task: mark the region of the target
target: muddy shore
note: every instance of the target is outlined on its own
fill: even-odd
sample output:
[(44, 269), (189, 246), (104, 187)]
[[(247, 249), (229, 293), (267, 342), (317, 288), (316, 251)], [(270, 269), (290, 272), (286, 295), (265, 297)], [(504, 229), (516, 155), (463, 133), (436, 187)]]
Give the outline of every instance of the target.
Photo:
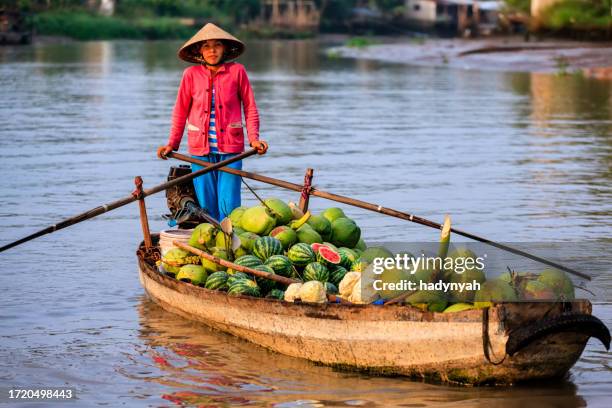
[(569, 73), (580, 72), (588, 76), (612, 78), (612, 43), (593, 43), (570, 41), (539, 41), (527, 42), (519, 38), (494, 38), (492, 39), (422, 39), (399, 43), (388, 43), (376, 44), (363, 47), (335, 47), (329, 51), (331, 55), (353, 58), (367, 59), (424, 66), (447, 66), (460, 69), (526, 72), (560, 72)]

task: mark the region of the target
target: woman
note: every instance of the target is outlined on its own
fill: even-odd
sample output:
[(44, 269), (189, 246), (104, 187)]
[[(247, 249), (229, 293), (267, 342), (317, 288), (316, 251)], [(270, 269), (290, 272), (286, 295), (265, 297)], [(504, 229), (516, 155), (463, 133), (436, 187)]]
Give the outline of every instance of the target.
[[(231, 61), (243, 53), (245, 46), (241, 41), (210, 22), (180, 48), (178, 56), (185, 61), (198, 64), (184, 70), (172, 116), (172, 125), (167, 145), (158, 147), (157, 156), (165, 160), (168, 153), (178, 150), (186, 125), (187, 127), (189, 152), (193, 157), (214, 163), (230, 158), (244, 151), (244, 134), (242, 122), (242, 110), (244, 115), (249, 143), (260, 154), (264, 154), (268, 147), (267, 143), (259, 140), (259, 117), (253, 93), (244, 66)], [(211, 216), (218, 220), (222, 220), (235, 208), (240, 206), (240, 177), (220, 171), (214, 171), (194, 179), (195, 190), (201, 207), (207, 210)], [(240, 170), (243, 164), (239, 161), (228, 166)], [(192, 171), (197, 171), (203, 167), (192, 164)]]

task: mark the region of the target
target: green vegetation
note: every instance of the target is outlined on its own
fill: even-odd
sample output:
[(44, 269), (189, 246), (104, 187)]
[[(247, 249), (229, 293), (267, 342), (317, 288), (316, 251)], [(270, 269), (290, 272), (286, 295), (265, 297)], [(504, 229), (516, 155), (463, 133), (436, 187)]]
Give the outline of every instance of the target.
[(543, 22), (547, 27), (558, 30), (561, 29), (573, 28), (581, 30), (598, 29), (612, 29), (612, 9), (609, 1), (605, 0), (566, 0), (552, 6), (547, 12)]
[(193, 29), (180, 23), (179, 19), (166, 17), (148, 17), (133, 19), (127, 19), (119, 17), (108, 17), (90, 14), (83, 12), (47, 12), (32, 16), (32, 23), (38, 33), (44, 35), (61, 35), (81, 40), (110, 39), (122, 38), (137, 39), (185, 38), (193, 34)]
[(528, 14), (530, 13), (531, 0), (505, 0), (506, 7), (511, 10), (514, 11), (522, 12)]
[(376, 43), (375, 41), (369, 38), (363, 37), (354, 37), (347, 40), (346, 45), (346, 46), (350, 47), (359, 48), (363, 48), (372, 45)]

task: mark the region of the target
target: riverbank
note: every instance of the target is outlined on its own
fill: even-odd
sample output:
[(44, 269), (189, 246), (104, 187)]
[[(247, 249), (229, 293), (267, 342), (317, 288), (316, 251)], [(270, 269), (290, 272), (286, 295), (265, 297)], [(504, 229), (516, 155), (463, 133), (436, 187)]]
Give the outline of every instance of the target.
[(548, 40), (528, 42), (518, 37), (504, 37), (502, 38), (476, 39), (417, 39), (409, 42), (377, 44), (354, 47), (350, 46), (334, 47), (328, 51), (327, 55), (424, 66), (445, 66), (462, 69), (475, 70), (526, 72), (548, 72), (565, 74), (576, 73), (598, 76), (607, 71), (607, 76), (612, 80), (612, 45), (608, 43), (596, 43), (560, 40)]

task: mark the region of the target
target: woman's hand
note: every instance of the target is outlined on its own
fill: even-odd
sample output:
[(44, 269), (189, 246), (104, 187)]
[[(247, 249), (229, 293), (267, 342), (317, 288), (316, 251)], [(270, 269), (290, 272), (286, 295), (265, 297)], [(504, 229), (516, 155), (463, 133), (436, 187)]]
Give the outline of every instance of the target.
[(173, 148), (169, 145), (165, 145), (167, 146), (160, 146), (157, 150), (157, 154), (158, 158), (165, 160), (167, 160), (167, 154), (168, 154), (173, 151)]
[(261, 155), (265, 154), (268, 148), (268, 144), (264, 141), (260, 140), (257, 140), (250, 143), (250, 146), (256, 149), (258, 154)]

